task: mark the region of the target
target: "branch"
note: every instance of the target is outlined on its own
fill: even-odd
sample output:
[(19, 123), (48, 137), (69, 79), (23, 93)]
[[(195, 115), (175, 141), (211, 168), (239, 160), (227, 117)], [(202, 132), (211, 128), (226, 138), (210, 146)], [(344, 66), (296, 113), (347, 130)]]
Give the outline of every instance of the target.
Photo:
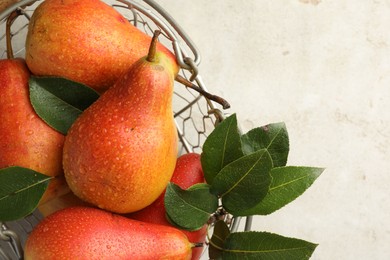
[(187, 87), (192, 89), (203, 95), (205, 97), (222, 105), (223, 109), (227, 109), (230, 108), (230, 104), (224, 99), (223, 98), (209, 93), (204, 90), (198, 86), (197, 86), (189, 81), (183, 77), (179, 75), (177, 75), (175, 79), (177, 81), (180, 83), (181, 83)]

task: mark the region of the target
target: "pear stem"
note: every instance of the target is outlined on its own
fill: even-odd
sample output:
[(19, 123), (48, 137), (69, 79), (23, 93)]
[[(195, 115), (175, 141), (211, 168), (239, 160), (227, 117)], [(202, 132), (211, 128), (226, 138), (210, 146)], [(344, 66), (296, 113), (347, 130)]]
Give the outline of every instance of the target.
[(158, 37), (161, 33), (161, 31), (159, 30), (155, 30), (153, 35), (149, 49), (148, 54), (146, 59), (150, 62), (154, 62), (155, 61), (156, 51), (157, 47)]
[(200, 242), (198, 243), (192, 243), (192, 248), (197, 248), (205, 246), (204, 245), (204, 244)]
[[(183, 77), (179, 75), (177, 75), (175, 79), (177, 81), (201, 94), (207, 98), (218, 103), (222, 105), (223, 109), (227, 109), (230, 108), (230, 104), (224, 99), (223, 98), (209, 93), (189, 81)], [(155, 30), (153, 35), (146, 60), (150, 62), (154, 62), (156, 57), (157, 46), (158, 38), (161, 33), (161, 31), (159, 30)]]
[(230, 108), (230, 104), (224, 99), (223, 98), (209, 93), (204, 90), (198, 86), (197, 86), (186, 79), (180, 75), (177, 75), (175, 79), (177, 81), (180, 83), (181, 83), (187, 87), (192, 89), (203, 95), (205, 97), (222, 105), (223, 109), (227, 109)]

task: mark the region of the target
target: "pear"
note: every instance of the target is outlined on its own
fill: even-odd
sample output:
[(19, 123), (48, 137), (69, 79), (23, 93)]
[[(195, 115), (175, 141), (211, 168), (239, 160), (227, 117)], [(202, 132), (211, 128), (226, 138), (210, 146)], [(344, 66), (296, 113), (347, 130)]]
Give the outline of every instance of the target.
[(163, 192), (173, 173), (176, 162), (178, 146), (178, 137), (173, 115), (172, 102), (174, 75), (174, 64), (165, 53), (156, 51), (157, 34), (154, 36), (148, 56), (140, 59), (110, 88), (94, 103), (81, 114), (71, 127), (65, 139), (63, 158), (63, 164), (65, 176), (71, 190), (83, 200), (104, 209), (118, 213), (127, 213), (139, 210), (149, 205)]
[[(109, 87), (124, 73), (128, 70), (130, 66), (147, 53), (151, 38), (134, 26), (123, 16), (112, 7), (99, 0), (44, 0), (36, 9), (31, 18), (26, 39), (26, 63), (34, 75), (50, 75), (63, 77), (86, 84), (99, 92), (103, 92)], [(178, 70), (175, 57), (169, 50), (159, 43), (157, 49), (164, 52)]]
[[(200, 155), (196, 153), (189, 153), (180, 156), (177, 160), (175, 169), (171, 181), (179, 186), (183, 189), (186, 189), (195, 184), (205, 182), (204, 175), (201, 164)], [(166, 212), (164, 202), (164, 196), (165, 192), (158, 197), (159, 198), (147, 207), (139, 211), (126, 215), (128, 217), (137, 220), (161, 225), (172, 226), (170, 222), (166, 218)], [(207, 235), (207, 223), (200, 230), (192, 231), (182, 230), (189, 240), (190, 242), (197, 243), (204, 243)], [(199, 260), (204, 249), (202, 247), (194, 247), (192, 250), (192, 260)]]
[(23, 59), (4, 59), (0, 61), (0, 168), (19, 166), (34, 170), (46, 175), (59, 177), (52, 180), (40, 203), (42, 203), (57, 196), (58, 193), (63, 193), (69, 191), (63, 178), (62, 163), (62, 152), (64, 140), (64, 136), (46, 124), (35, 112), (30, 102), (28, 81), (30, 76), (30, 73)]
[(191, 258), (191, 249), (194, 245), (188, 241), (186, 237), (181, 231), (171, 227), (147, 223), (126, 218), (122, 216), (98, 209), (89, 207), (71, 207), (56, 212), (42, 220), (33, 230), (27, 239), (24, 252), (24, 256), (26, 260), (39, 260), (56, 259), (60, 260), (81, 259), (95, 260), (110, 259), (126, 259), (139, 260), (150, 259), (183, 260)]

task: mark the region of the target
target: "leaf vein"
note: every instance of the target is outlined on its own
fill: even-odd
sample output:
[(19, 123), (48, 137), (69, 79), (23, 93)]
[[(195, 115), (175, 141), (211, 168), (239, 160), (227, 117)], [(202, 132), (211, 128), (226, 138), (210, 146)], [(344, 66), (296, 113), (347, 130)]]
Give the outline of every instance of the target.
[(273, 136), (272, 140), (271, 140), (266, 148), (268, 151), (268, 149), (272, 144), (282, 130), (282, 128), (280, 128), (277, 133)]
[(245, 178), (255, 167), (263, 157), (264, 156), (264, 152), (259, 158), (245, 174), (243, 174), (243, 176), (236, 182), (235, 183), (230, 189), (221, 195), (221, 197), (222, 197), (229, 193), (235, 188), (236, 188), (243, 179), (245, 179)]
[(300, 178), (294, 179), (288, 182), (286, 182), (280, 185), (272, 187), (270, 187), (269, 191), (270, 191), (281, 188), (285, 186), (298, 181), (302, 179), (304, 179), (310, 176), (309, 175), (309, 174), (304, 175), (306, 176), (301, 176)]
[(193, 205), (189, 203), (185, 200), (173, 189), (172, 189), (180, 200), (183, 202), (184, 202), (184, 204), (188, 205), (192, 208), (204, 213), (209, 214), (210, 214), (210, 213), (200, 208), (196, 207)]
[(225, 249), (226, 252), (241, 253), (265, 253), (280, 252), (293, 251), (298, 250), (307, 249), (307, 247), (297, 247), (295, 248), (278, 249), (268, 250), (261, 250), (255, 251), (239, 249)]
[(233, 122), (229, 122), (228, 130), (227, 131), (224, 141), (223, 150), (224, 152), (222, 154), (222, 158), (221, 162), (220, 169), (222, 169), (225, 163), (225, 156), (226, 152), (225, 152), (226, 150), (228, 138), (231, 128), (231, 126)]
[(44, 179), (32, 184), (33, 185), (29, 185), (21, 189), (10, 193), (0, 198), (0, 201), (9, 197), (12, 195), (15, 195), (19, 193), (29, 189), (35, 186), (37, 186), (45, 182), (46, 182), (52, 178), (46, 178), (48, 179)]

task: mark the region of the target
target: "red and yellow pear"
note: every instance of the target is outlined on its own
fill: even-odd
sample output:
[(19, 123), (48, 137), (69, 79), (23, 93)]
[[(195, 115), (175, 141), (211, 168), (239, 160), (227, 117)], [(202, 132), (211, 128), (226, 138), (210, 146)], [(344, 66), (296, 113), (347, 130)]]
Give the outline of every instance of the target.
[(151, 204), (163, 192), (173, 173), (176, 163), (178, 144), (177, 132), (173, 116), (172, 104), (173, 86), (175, 71), (175, 65), (165, 53), (156, 51), (157, 36), (154, 36), (148, 55), (140, 59), (110, 88), (94, 103), (84, 111), (71, 127), (65, 139), (63, 158), (63, 165), (66, 179), (72, 191), (83, 200), (104, 209), (118, 213), (130, 213), (141, 209)]
[(18, 166), (28, 168), (49, 176), (58, 176), (52, 180), (44, 196), (41, 200), (42, 203), (55, 197), (60, 193), (69, 191), (62, 174), (62, 152), (64, 140), (64, 136), (45, 123), (35, 112), (30, 102), (28, 81), (30, 76), (30, 73), (23, 59), (5, 59), (0, 61), (0, 164), (0, 168), (4, 168), (12, 166)]
[(56, 259), (60, 260), (81, 259), (95, 260), (110, 259), (153, 260), (157, 259), (176, 260), (184, 260), (191, 259), (191, 248), (194, 246), (180, 230), (170, 227), (133, 220), (99, 209), (88, 207), (71, 207), (56, 212), (42, 220), (33, 230), (30, 234), (26, 242), (24, 253), (24, 259), (29, 260), (39, 260)]
[[(26, 42), (26, 62), (33, 74), (46, 76), (50, 75), (63, 77), (86, 84), (100, 92), (104, 91), (109, 87), (139, 59), (147, 53), (151, 38), (134, 26), (122, 15), (112, 7), (99, 0), (44, 0), (35, 10), (30, 20)], [(175, 57), (170, 51), (161, 44), (158, 44), (157, 49), (165, 53), (175, 70), (178, 70)]]

